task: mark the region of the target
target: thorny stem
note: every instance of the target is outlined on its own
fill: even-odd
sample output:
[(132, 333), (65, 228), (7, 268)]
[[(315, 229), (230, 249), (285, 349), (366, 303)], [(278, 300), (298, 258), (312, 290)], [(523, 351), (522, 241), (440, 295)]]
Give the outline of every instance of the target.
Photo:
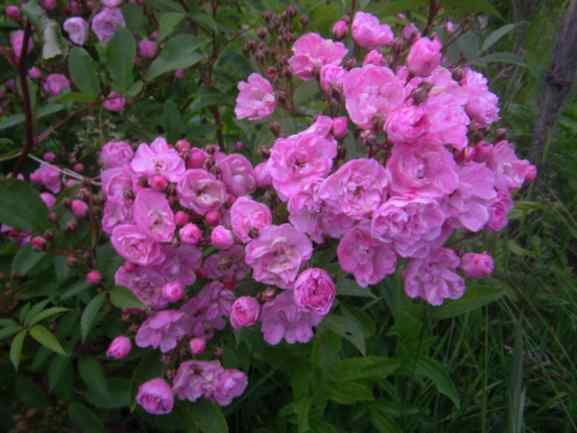
[(25, 27), (22, 47), (19, 54), (18, 65), (18, 70), (22, 99), (22, 106), (25, 117), (25, 138), (21, 154), (14, 167), (13, 172), (16, 175), (25, 161), (28, 155), (34, 147), (34, 141), (33, 118), (27, 74), (27, 68), (25, 63), (25, 59), (30, 41), (32, 29), (30, 22), (27, 20)]

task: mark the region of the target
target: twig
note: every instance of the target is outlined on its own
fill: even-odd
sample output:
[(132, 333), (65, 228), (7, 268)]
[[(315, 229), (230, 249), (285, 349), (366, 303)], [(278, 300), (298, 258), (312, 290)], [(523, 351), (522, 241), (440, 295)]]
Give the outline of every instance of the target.
[(13, 174), (17, 174), (25, 161), (28, 154), (30, 153), (34, 146), (33, 117), (28, 84), (27, 69), (25, 62), (25, 58), (27, 54), (32, 30), (31, 23), (27, 20), (25, 27), (23, 41), (18, 61), (18, 70), (22, 99), (22, 106), (25, 117), (25, 138), (21, 154), (19, 158), (16, 162), (13, 170)]
[(28, 154), (27, 157), (33, 160), (42, 165), (50, 166), (62, 174), (80, 181), (89, 183), (95, 186), (100, 186), (101, 183), (91, 178), (86, 177), (72, 170), (66, 168), (62, 168), (55, 165), (51, 164), (36, 156), (32, 154)]
[(53, 125), (52, 125), (36, 137), (35, 142), (37, 144), (42, 142), (49, 138), (54, 132), (60, 128), (72, 118), (89, 110), (94, 104), (89, 105), (80, 110), (70, 113), (65, 117)]
[(439, 0), (430, 0), (429, 11), (427, 22), (426, 26), (423, 32), (424, 35), (428, 35), (431, 30), (434, 20), (440, 9)]

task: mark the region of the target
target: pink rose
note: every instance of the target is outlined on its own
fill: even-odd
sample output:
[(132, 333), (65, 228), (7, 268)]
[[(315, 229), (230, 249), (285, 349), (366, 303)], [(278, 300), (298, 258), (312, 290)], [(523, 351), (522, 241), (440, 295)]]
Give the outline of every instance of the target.
[(180, 301), (184, 296), (184, 288), (181, 283), (177, 281), (173, 281), (168, 283), (163, 286), (162, 291), (163, 297), (168, 301), (172, 303)]
[(76, 45), (83, 46), (86, 42), (88, 38), (88, 24), (83, 18), (79, 17), (72, 17), (65, 20), (63, 26), (64, 29), (68, 35), (69, 39)]
[(131, 175), (132, 174), (129, 167), (127, 165), (106, 169), (101, 172), (102, 190), (107, 199), (110, 200), (123, 201), (132, 197), (133, 195), (133, 179)]
[(346, 108), (352, 121), (358, 126), (365, 129), (371, 128), (375, 122), (384, 123), (389, 113), (403, 104), (406, 96), (402, 81), (386, 66), (366, 65), (361, 68), (353, 68), (343, 77), (343, 91), (345, 98)]
[(322, 269), (318, 268), (309, 268), (301, 273), (295, 282), (293, 292), (295, 304), (301, 309), (310, 312), (319, 314), (323, 316), (327, 314), (330, 310), (334, 301), (336, 294), (336, 287), (330, 275)]
[(358, 285), (362, 287), (377, 284), (387, 276), (395, 272), (397, 256), (391, 246), (377, 241), (371, 237), (368, 225), (363, 224), (355, 227), (346, 233), (341, 240), (337, 248), (337, 254), (340, 265), (343, 271), (352, 273)]
[(364, 57), (363, 62), (363, 66), (371, 64), (372, 65), (380, 66), (384, 66), (386, 63), (384, 56), (377, 50), (372, 50)]
[(145, 266), (162, 262), (166, 258), (161, 249), (159, 244), (144, 234), (137, 226), (128, 224), (123, 224), (115, 227), (112, 232), (111, 241), (117, 253), (127, 260), (131, 262)]
[(271, 225), (262, 229), (258, 238), (248, 243), (245, 248), (246, 254), (245, 261), (253, 270), (253, 277), (256, 281), (277, 286), (286, 289), (290, 288), (297, 276), (302, 264), (311, 258), (312, 252), (312, 245), (310, 240), (303, 234), (299, 232), (289, 223), (278, 226)]
[(174, 219), (174, 214), (166, 197), (163, 193), (150, 190), (142, 190), (137, 193), (134, 205), (133, 212), (135, 224), (142, 232), (155, 241), (160, 242), (170, 242), (173, 238), (176, 227)]
[(158, 137), (149, 145), (145, 143), (140, 144), (130, 165), (135, 174), (151, 177), (155, 175), (160, 175), (165, 176), (170, 182), (178, 182), (183, 176), (185, 172), (185, 165), (183, 160), (175, 149), (169, 146), (164, 138)]
[(235, 329), (252, 326), (257, 322), (260, 312), (260, 304), (255, 298), (248, 296), (243, 296), (236, 299), (231, 308), (230, 319), (231, 326)]
[(92, 18), (91, 26), (92, 30), (96, 35), (100, 42), (105, 43), (109, 41), (113, 36), (118, 28), (125, 26), (125, 21), (121, 9), (117, 8), (107, 8), (105, 7)]
[(464, 272), (467, 277), (475, 279), (483, 278), (488, 276), (494, 271), (494, 265), (493, 258), (485, 252), (483, 253), (467, 253), (463, 255), (461, 265)]
[(109, 111), (114, 112), (121, 112), (124, 110), (126, 103), (126, 98), (117, 92), (111, 91), (103, 103), (103, 108)]
[(386, 24), (380, 24), (379, 19), (371, 14), (360, 11), (355, 14), (352, 25), (352, 37), (356, 44), (363, 48), (370, 49), (378, 48), (392, 43), (394, 39), (394, 35), (390, 27)]
[(49, 74), (44, 81), (43, 86), (43, 90), (47, 93), (52, 96), (58, 96), (61, 94), (70, 90), (70, 82), (65, 75), (61, 74)]
[(480, 73), (476, 72), (471, 69), (466, 68), (464, 77), (461, 81), (461, 85), (467, 96), (467, 101), (466, 110), (469, 116), (482, 127), (487, 127), (499, 119), (498, 97), (489, 90), (486, 78)]
[(341, 213), (355, 220), (361, 220), (371, 216), (372, 212), (378, 208), (387, 197), (388, 193), (389, 176), (384, 168), (374, 159), (355, 159), (347, 162), (321, 184), (318, 196), (335, 212)]
[(188, 223), (183, 226), (179, 231), (179, 237), (182, 242), (188, 244), (195, 245), (199, 243), (203, 236), (200, 229), (197, 225), (192, 223)]
[(61, 177), (60, 173), (57, 168), (49, 164), (43, 164), (30, 175), (30, 181), (34, 183), (43, 185), (47, 189), (53, 193), (58, 194), (61, 189)]
[(417, 27), (414, 23), (409, 23), (402, 29), (401, 34), (402, 38), (410, 42), (415, 38), (417, 38), (421, 36), (420, 32)]
[(324, 66), (320, 70), (320, 83), (321, 87), (326, 93), (330, 94), (333, 89), (338, 92), (342, 92), (342, 85), (343, 79), (346, 73), (346, 70), (340, 66), (329, 64)]
[(495, 172), (497, 189), (501, 191), (514, 191), (522, 187), (525, 182), (529, 180), (533, 174), (534, 167), (526, 160), (519, 160), (515, 152), (513, 145), (507, 141), (504, 140), (499, 142), (494, 146), (491, 157), (488, 164), (491, 169)]
[(413, 43), (407, 58), (407, 64), (410, 70), (416, 75), (424, 77), (430, 75), (440, 64), (442, 57), (442, 46), (438, 39), (434, 38), (421, 37)]
[(180, 339), (186, 335), (184, 327), (184, 320), (185, 316), (183, 312), (172, 310), (162, 310), (151, 315), (140, 327), (135, 338), (136, 345), (141, 348), (151, 347), (158, 348), (164, 353), (168, 352), (174, 349)]
[(222, 249), (222, 250), (230, 248), (234, 245), (234, 237), (231, 231), (227, 229), (220, 224), (212, 229), (211, 235), (210, 237), (211, 245), (218, 249)]
[(122, 166), (129, 163), (132, 159), (134, 155), (134, 152), (130, 144), (124, 141), (113, 140), (106, 143), (102, 148), (99, 155), (99, 160), (104, 169)]
[(190, 245), (181, 245), (177, 247), (171, 246), (164, 246), (163, 251), (167, 258), (159, 265), (155, 268), (160, 272), (162, 276), (170, 282), (179, 282), (183, 287), (193, 284), (196, 280), (196, 271), (201, 267), (202, 254), (200, 250), (194, 246)]
[(137, 266), (130, 262), (126, 262), (124, 265), (119, 267), (115, 274), (115, 285), (127, 288), (145, 305), (153, 309), (158, 309), (165, 308), (171, 301), (164, 297), (162, 288), (168, 282), (166, 277), (157, 269), (151, 266)]
[(112, 341), (107, 350), (106, 355), (108, 358), (117, 360), (125, 358), (129, 354), (131, 350), (132, 346), (131, 342), (129, 338), (125, 336), (118, 336)]
[(336, 21), (333, 26), (331, 31), (333, 35), (337, 40), (341, 40), (342, 39), (347, 35), (349, 26), (347, 22), (345, 20), (341, 19), (337, 21)]
[(214, 176), (205, 170), (201, 169), (191, 169), (186, 171), (177, 185), (178, 198), (181, 205), (187, 209), (191, 209), (201, 216), (212, 210), (217, 210), (227, 202), (227, 196), (225, 186), (222, 182), (218, 181)]
[(237, 196), (242, 196), (252, 193), (256, 188), (256, 180), (254, 170), (249, 160), (241, 154), (230, 154), (218, 160), (216, 165), (220, 172), (221, 177), (228, 190), (233, 194)]
[(249, 272), (249, 268), (245, 262), (245, 257), (243, 248), (237, 244), (226, 250), (223, 250), (211, 255), (205, 259), (202, 267), (202, 271), (205, 276), (210, 279), (219, 279), (225, 282), (234, 282), (239, 281), (245, 278)]
[(404, 274), (405, 292), (410, 298), (420, 298), (426, 300), (429, 304), (437, 306), (442, 304), (445, 299), (458, 299), (463, 296), (465, 288), (464, 279), (455, 272), (461, 262), (453, 250), (446, 248), (438, 248), (427, 257), (422, 259), (415, 259), (411, 260)]
[(508, 215), (513, 207), (513, 202), (510, 193), (503, 191), (499, 191), (496, 198), (491, 203), (489, 209), (490, 214), (488, 223), (487, 224), (487, 228), (493, 231), (499, 231), (505, 228), (508, 222)]
[(303, 80), (309, 80), (313, 79), (315, 74), (319, 72), (322, 66), (329, 64), (340, 65), (347, 52), (347, 48), (342, 43), (322, 38), (318, 33), (306, 33), (296, 40), (292, 48), (293, 55), (289, 60), (289, 68), (292, 73)]
[(141, 407), (147, 412), (153, 415), (163, 415), (172, 412), (174, 404), (174, 399), (171, 388), (163, 378), (154, 378), (140, 385), (136, 398), (136, 400)]
[(117, 225), (132, 223), (132, 203), (126, 200), (108, 199), (105, 204), (102, 220), (102, 225), (104, 232), (110, 235)]
[(272, 224), (272, 215), (270, 209), (265, 205), (255, 201), (247, 197), (239, 197), (233, 204), (230, 210), (230, 221), (232, 229), (237, 238), (246, 243), (259, 234), (260, 230)]
[(248, 382), (247, 376), (244, 372), (234, 369), (225, 369), (223, 373), (220, 376), (216, 386), (213, 398), (216, 403), (221, 406), (227, 406), (231, 403), (233, 399), (242, 395), (246, 389)]
[(246, 81), (242, 81), (238, 83), (239, 94), (236, 101), (235, 114), (237, 119), (242, 119), (246, 118), (252, 121), (264, 119), (269, 116), (274, 112), (276, 105), (276, 100), (271, 83), (259, 74), (251, 73)]

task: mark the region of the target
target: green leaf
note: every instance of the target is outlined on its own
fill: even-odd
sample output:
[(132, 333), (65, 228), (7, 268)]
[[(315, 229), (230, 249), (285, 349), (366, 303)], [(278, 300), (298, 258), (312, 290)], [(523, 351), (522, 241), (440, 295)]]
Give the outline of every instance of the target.
[(142, 35), (146, 33), (147, 18), (144, 13), (144, 8), (140, 5), (128, 3), (122, 6), (122, 13), (125, 20), (127, 26), (130, 31), (138, 35)]
[(213, 403), (203, 399), (187, 407), (183, 413), (186, 423), (194, 425), (199, 430), (203, 433), (228, 433), (229, 431), (227, 423), (221, 408)]
[(484, 66), (490, 63), (497, 63), (510, 64), (519, 66), (523, 67), (527, 67), (527, 66), (522, 57), (513, 53), (507, 52), (495, 52), (479, 58), (471, 60), (470, 64), (475, 65)]
[(74, 47), (69, 54), (68, 63), (69, 72), (73, 82), (80, 91), (82, 93), (95, 99), (100, 94), (100, 85), (95, 62), (87, 52), (83, 49), (78, 47)]
[(370, 420), (372, 424), (378, 432), (383, 433), (402, 433), (400, 426), (394, 421), (382, 410), (377, 406), (372, 405), (369, 411), (370, 416)]
[(434, 309), (432, 313), (432, 318), (439, 320), (451, 318), (476, 310), (491, 303), (495, 302), (507, 293), (504, 289), (494, 285), (484, 284), (475, 284), (468, 288), (463, 297), (454, 301), (448, 301), (443, 305)]
[(327, 392), (328, 398), (340, 404), (353, 404), (359, 401), (371, 401), (375, 399), (369, 385), (353, 382), (332, 382), (329, 383)]
[(84, 280), (80, 281), (79, 281), (74, 284), (60, 296), (60, 300), (65, 300), (69, 298), (73, 297), (83, 292), (89, 288), (93, 286), (92, 285)]
[(0, 340), (11, 337), (21, 330), (23, 328), (19, 325), (15, 324), (16, 325), (11, 325), (4, 327), (0, 329)]
[(176, 141), (180, 137), (181, 137), (184, 131), (184, 121), (181, 115), (175, 102), (171, 98), (165, 102), (163, 117), (163, 124), (165, 131), (166, 136), (168, 141), (172, 143)]
[(455, 405), (459, 409), (461, 405), (457, 390), (445, 366), (437, 361), (430, 358), (420, 358), (416, 364), (415, 375), (431, 380), (439, 392), (448, 397)]
[[(35, 117), (38, 119), (60, 112), (66, 108), (63, 104), (48, 104), (43, 106), (36, 110)], [(18, 125), (24, 122), (25, 116), (21, 113), (10, 116), (4, 116), (0, 121), (0, 130), (7, 129)]]
[(184, 12), (183, 6), (177, 2), (173, 0), (147, 0), (147, 4), (151, 6), (155, 9), (161, 12), (167, 11), (178, 12)]
[(27, 330), (22, 330), (14, 337), (11, 343), (9, 356), (12, 363), (16, 370), (18, 368), (21, 358), (22, 351), (24, 340), (27, 334)]
[(499, 18), (502, 18), (502, 16), (489, 0), (442, 0), (442, 5), (449, 16), (463, 16), (471, 14), (485, 14), (492, 15)]
[(382, 18), (396, 14), (402, 12), (410, 11), (412, 12), (420, 7), (429, 5), (429, 0), (392, 0), (390, 1), (377, 3), (377, 2), (372, 3), (367, 9), (368, 11), (377, 15)]
[(204, 13), (192, 13), (188, 16), (196, 23), (205, 29), (214, 32), (218, 32), (218, 25), (216, 21), (209, 15)]
[(186, 16), (186, 14), (181, 12), (167, 12), (159, 16), (159, 30), (158, 41), (161, 42), (171, 35)]
[(65, 352), (55, 335), (42, 325), (35, 325), (29, 331), (32, 338), (45, 347), (55, 352), (63, 355)]
[(99, 362), (93, 357), (81, 358), (78, 364), (79, 373), (83, 381), (88, 388), (93, 390), (102, 397), (107, 397), (109, 393), (107, 383), (104, 372)]
[(489, 50), (493, 46), (500, 40), (510, 32), (516, 28), (516, 24), (507, 24), (494, 31), (485, 39), (483, 43), (480, 51), (483, 52)]
[(309, 420), (309, 416), (312, 404), (312, 398), (308, 397), (294, 402), (293, 405), (293, 409), (297, 419), (297, 425), (298, 433), (304, 433), (310, 430)]
[(381, 357), (377, 356), (364, 357), (350, 358), (338, 361), (333, 367), (331, 373), (332, 380), (339, 382), (355, 381), (364, 379), (381, 380), (392, 374), (400, 368), (401, 364), (399, 360), (394, 358)]
[(352, 279), (343, 276), (337, 279), (336, 286), (337, 295), (340, 296), (366, 297), (376, 299), (376, 297), (373, 293), (370, 288), (362, 288)]
[(123, 94), (129, 90), (133, 82), (133, 67), (136, 54), (136, 42), (131, 32), (124, 28), (119, 28), (108, 43), (107, 48), (107, 67), (117, 89)]
[(115, 287), (110, 291), (110, 295), (111, 303), (116, 307), (120, 309), (133, 308), (145, 308), (145, 305), (129, 290), (125, 288), (119, 287)]
[(41, 232), (49, 227), (48, 214), (48, 209), (42, 201), (38, 192), (30, 183), (14, 179), (2, 179), (0, 182), (0, 222), (15, 228), (37, 232)]
[(362, 326), (358, 320), (351, 316), (347, 316), (333, 314), (326, 317), (323, 321), (323, 326), (325, 326), (333, 332), (349, 341), (364, 355), (366, 354), (366, 350), (365, 339)]
[(12, 266), (12, 272), (18, 275), (25, 276), (46, 257), (46, 253), (37, 251), (34, 250), (30, 244), (28, 244), (21, 248), (16, 254), (13, 261)]
[(74, 402), (68, 408), (68, 414), (73, 423), (84, 433), (106, 433), (104, 425), (99, 416), (86, 406), (80, 403)]
[(72, 363), (72, 359), (67, 356), (56, 355), (52, 360), (49, 367), (48, 372), (48, 382), (49, 390), (52, 391), (57, 387), (64, 376), (69, 375), (73, 375)]
[(48, 318), (67, 311), (69, 310), (67, 308), (59, 307), (53, 307), (43, 311), (32, 317), (29, 326), (35, 325), (37, 323)]
[(31, 318), (41, 312), (50, 302), (50, 299), (44, 299), (44, 300), (37, 303), (32, 306), (29, 310), (24, 317), (24, 325), (29, 327)]
[(16, 384), (15, 388), (17, 397), (25, 406), (38, 409), (45, 409), (50, 403), (47, 395), (43, 389), (33, 381), (31, 377), (25, 376), (19, 376), (16, 380)]
[(37, 0), (30, 0), (22, 5), (22, 10), (25, 16), (30, 19), (35, 26), (41, 26), (41, 22), (46, 15), (46, 11), (39, 4)]
[(187, 34), (178, 34), (170, 39), (157, 57), (150, 66), (146, 74), (146, 81), (151, 81), (164, 73), (173, 71), (177, 69), (187, 68), (199, 62), (204, 57), (197, 50), (207, 42), (200, 38)]
[(99, 312), (103, 305), (105, 301), (105, 293), (100, 293), (91, 300), (82, 313), (80, 325), (81, 329), (81, 338), (83, 343), (85, 341), (90, 331), (94, 325)]

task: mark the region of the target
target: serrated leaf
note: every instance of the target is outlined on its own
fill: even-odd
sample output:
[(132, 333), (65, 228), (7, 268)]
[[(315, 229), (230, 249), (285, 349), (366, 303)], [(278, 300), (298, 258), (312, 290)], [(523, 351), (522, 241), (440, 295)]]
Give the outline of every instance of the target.
[(167, 12), (160, 15), (159, 20), (159, 30), (158, 41), (161, 42), (163, 41), (175, 31), (178, 26), (186, 16), (186, 14), (181, 12)]
[(454, 383), (451, 378), (447, 369), (444, 365), (430, 358), (420, 358), (417, 362), (415, 370), (415, 375), (431, 380), (439, 392), (448, 397), (455, 405), (459, 409), (461, 405), (457, 390)]
[(132, 308), (145, 308), (145, 305), (129, 290), (125, 288), (120, 287), (116, 287), (110, 291), (110, 295), (111, 303), (116, 307), (121, 309)]
[(483, 42), (480, 52), (484, 52), (488, 50), (496, 44), (496, 43), (513, 30), (514, 30), (517, 24), (507, 24), (492, 32)]
[(53, 307), (43, 311), (32, 317), (29, 326), (35, 325), (37, 323), (41, 321), (51, 317), (62, 313), (68, 311), (68, 309), (67, 308), (59, 307)]
[(106, 48), (107, 56), (107, 67), (109, 71), (116, 88), (123, 94), (129, 90), (133, 82), (133, 71), (134, 61), (136, 54), (136, 42), (134, 37), (130, 31), (124, 28), (119, 28), (108, 43)]
[(93, 357), (79, 359), (78, 367), (80, 376), (87, 387), (97, 392), (101, 397), (108, 397), (108, 388), (106, 378), (103, 370), (99, 362)]
[(187, 68), (199, 62), (204, 57), (197, 50), (207, 42), (200, 38), (187, 34), (178, 34), (170, 39), (150, 66), (146, 74), (146, 81), (151, 81), (165, 73), (181, 69)]
[(105, 297), (104, 293), (100, 293), (91, 300), (87, 305), (82, 313), (80, 325), (81, 329), (81, 338), (83, 343), (87, 339), (88, 334), (94, 325), (99, 312), (103, 305), (105, 301)]
[(30, 336), (43, 346), (57, 353), (64, 355), (65, 352), (57, 338), (47, 328), (42, 325), (35, 325), (29, 330)]
[(18, 368), (21, 358), (22, 351), (24, 340), (27, 334), (27, 330), (22, 330), (14, 337), (11, 343), (9, 356), (12, 363), (16, 370)]
[(69, 416), (73, 423), (84, 433), (106, 433), (104, 425), (99, 416), (86, 406), (80, 403), (75, 402), (70, 404), (68, 411)]
[(33, 250), (32, 246), (29, 244), (23, 247), (18, 251), (14, 257), (12, 265), (12, 272), (18, 275), (22, 276), (26, 275), (46, 257), (46, 253), (38, 251)]
[(95, 62), (89, 54), (83, 49), (75, 46), (70, 52), (68, 59), (68, 68), (70, 76), (72, 80), (80, 92), (95, 99), (100, 93), (100, 85)]
[(40, 197), (39, 193), (30, 183), (14, 179), (2, 179), (0, 182), (0, 222), (15, 228), (35, 232), (41, 232), (49, 227), (48, 214), (48, 210)]

